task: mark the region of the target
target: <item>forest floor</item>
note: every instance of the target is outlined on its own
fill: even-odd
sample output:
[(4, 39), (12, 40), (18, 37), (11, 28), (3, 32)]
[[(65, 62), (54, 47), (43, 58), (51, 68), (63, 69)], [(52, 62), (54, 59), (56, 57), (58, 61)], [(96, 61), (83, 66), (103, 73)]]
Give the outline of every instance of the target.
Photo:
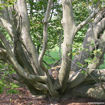
[(4, 91), (1, 95), (0, 93), (0, 105), (101, 105), (101, 104), (105, 105), (105, 102), (98, 101), (98, 100), (83, 98), (75, 98), (62, 100), (57, 102), (53, 101), (51, 101), (51, 100), (47, 98), (45, 99), (37, 98), (30, 93), (27, 89), (22, 87), (23, 88), (17, 88), (19, 92), (20, 93), (14, 94), (8, 94), (5, 92)]

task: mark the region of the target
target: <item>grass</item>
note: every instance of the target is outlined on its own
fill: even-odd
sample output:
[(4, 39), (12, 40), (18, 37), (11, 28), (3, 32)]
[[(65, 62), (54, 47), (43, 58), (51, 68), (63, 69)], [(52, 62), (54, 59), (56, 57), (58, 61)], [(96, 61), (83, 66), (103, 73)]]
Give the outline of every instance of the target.
[(60, 59), (59, 54), (59, 49), (60, 48), (56, 47), (48, 52), (46, 52), (46, 55), (44, 57), (44, 61), (48, 63), (49, 64), (53, 64)]

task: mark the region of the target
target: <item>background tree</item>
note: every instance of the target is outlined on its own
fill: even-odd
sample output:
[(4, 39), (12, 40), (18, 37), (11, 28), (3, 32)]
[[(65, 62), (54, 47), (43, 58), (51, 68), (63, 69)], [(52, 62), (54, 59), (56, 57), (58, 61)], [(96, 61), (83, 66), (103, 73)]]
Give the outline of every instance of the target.
[[(0, 58), (8, 63), (13, 65), (14, 70), (16, 70), (17, 74), (22, 82), (26, 85), (33, 94), (39, 94), (54, 97), (59, 97), (63, 95), (68, 93), (68, 91), (74, 96), (84, 96), (96, 98), (101, 99), (105, 99), (105, 90), (103, 87), (105, 80), (105, 70), (96, 70), (99, 66), (104, 55), (105, 48), (104, 43), (105, 45), (105, 8), (102, 7), (104, 0), (99, 2), (96, 0), (93, 2), (89, 1), (88, 5), (92, 8), (89, 13), (78, 21), (77, 16), (75, 11), (73, 15), (73, 6), (75, 6), (78, 1), (68, 0), (62, 0), (62, 5), (63, 17), (61, 22), (63, 27), (58, 23), (60, 23), (61, 13), (60, 9), (61, 7), (60, 3), (55, 0), (41, 1), (43, 0), (35, 1), (31, 1), (27, 2), (24, 0), (16, 0), (18, 1), (12, 0), (0, 0), (0, 22), (1, 26), (0, 35)], [(54, 47), (58, 43), (57, 41), (59, 38), (59, 32), (62, 32), (62, 27), (64, 32), (63, 42), (62, 47), (62, 55), (61, 66), (57, 78), (53, 78), (46, 67), (44, 65), (43, 60), (46, 50)], [(76, 36), (83, 27), (89, 23), (88, 29), (84, 38), (82, 48), (76, 56), (72, 56), (73, 54), (73, 42), (79, 39)], [(86, 7), (86, 4), (81, 0), (80, 0), (82, 5), (82, 2)], [(56, 43), (53, 46), (52, 42)], [(85, 13), (88, 12), (86, 8)], [(54, 26), (56, 21), (56, 28)], [(95, 74), (95, 80), (93, 79)], [(81, 9), (83, 14), (82, 7)], [(88, 77), (92, 76), (93, 78)], [(100, 82), (96, 82), (99, 80)], [(92, 83), (89, 81), (93, 81)], [(62, 35), (61, 38), (62, 40)]]

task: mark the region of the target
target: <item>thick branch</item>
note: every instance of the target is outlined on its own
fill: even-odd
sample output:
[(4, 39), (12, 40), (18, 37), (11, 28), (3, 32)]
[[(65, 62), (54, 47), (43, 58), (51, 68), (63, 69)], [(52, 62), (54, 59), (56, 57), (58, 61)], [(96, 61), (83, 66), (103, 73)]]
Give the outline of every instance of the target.
[(32, 67), (27, 54), (25, 50), (21, 41), (21, 38), (19, 36), (20, 33), (19, 33), (15, 35), (14, 40), (14, 54), (19, 64), (23, 67), (26, 72), (33, 74), (35, 74), (35, 73)]
[[(98, 40), (98, 44), (97, 42), (98, 49), (102, 50), (101, 51), (101, 52), (102, 53), (97, 56), (94, 55), (93, 59), (92, 57), (93, 60), (94, 61), (85, 68), (82, 69), (87, 71), (86, 72), (88, 73), (84, 74), (80, 72), (82, 70), (78, 71), (80, 68), (80, 67), (75, 64), (72, 65), (72, 70), (76, 71), (75, 73), (75, 77), (74, 75), (72, 79), (71, 77), (69, 83), (71, 80), (71, 85), (70, 85), (72, 88), (80, 84), (81, 83), (87, 78), (88, 74), (89, 74), (94, 70), (92, 69), (96, 69), (100, 64), (101, 60), (104, 55), (105, 50), (105, 46), (103, 46), (105, 43), (105, 31), (102, 36), (100, 36), (100, 38)], [(74, 59), (74, 61), (75, 63), (80, 62), (81, 64), (85, 64), (85, 62), (86, 64), (85, 59), (91, 57), (90, 54), (94, 49), (94, 46), (89, 46), (89, 44), (90, 44), (92, 40), (97, 41), (96, 39), (91, 36), (91, 34), (94, 34), (92, 33), (88, 33), (89, 36), (86, 36), (85, 40), (84, 41), (84, 48), (88, 48), (90, 50), (86, 51), (82, 51), (82, 52), (79, 56), (79, 57)], [(101, 28), (99, 29), (95, 28), (94, 30), (95, 34), (98, 33), (97, 35), (100, 35), (100, 34), (99, 33), (104, 31), (105, 27), (105, 22), (104, 18), (94, 27), (99, 27), (99, 24)], [(96, 37), (98, 38), (98, 36)]]
[(105, 16), (98, 24), (97, 22), (97, 26), (96, 24), (93, 29), (94, 33), (94, 36), (97, 41), (98, 37), (100, 38), (101, 35), (98, 34), (102, 33), (105, 28)]
[[(78, 86), (72, 90), (71, 95), (71, 96), (76, 97), (89, 97), (87, 98), (91, 97), (91, 98), (103, 100), (102, 103), (99, 104), (104, 104), (105, 96), (105, 92), (104, 94), (103, 88), (102, 88), (100, 83), (99, 83), (94, 85), (90, 85), (84, 84), (83, 86), (83, 84), (79, 86)], [(105, 82), (102, 82), (102, 83), (105, 88)]]
[[(29, 27), (30, 29), (29, 25), (29, 21), (28, 17), (27, 12), (25, 1), (26, 0), (17, 0), (18, 10), (18, 14), (22, 17), (22, 21), (21, 26), (22, 24), (21, 29), (21, 36), (23, 40), (24, 45), (27, 46), (27, 49), (29, 53), (31, 64), (33, 64), (34, 69), (35, 67), (35, 72), (36, 72), (40, 75), (44, 74), (43, 73), (42, 69), (41, 68), (38, 63), (38, 56), (35, 48), (32, 42), (32, 40), (30, 36), (29, 29), (30, 31)], [(47, 79), (48, 85), (50, 94), (53, 96), (56, 94), (57, 94), (57, 93), (53, 87), (53, 85), (47, 70), (46, 69)], [(46, 23), (46, 18), (45, 21)]]
[(64, 30), (64, 39), (62, 49), (62, 59), (61, 68), (59, 74), (59, 81), (61, 86), (64, 92), (66, 85), (67, 81), (69, 77), (69, 76), (71, 61), (68, 60), (69, 57), (71, 60), (72, 54), (72, 45), (74, 33), (75, 26), (74, 22), (73, 17), (72, 5), (71, 0), (62, 0), (63, 12), (63, 16), (62, 23)]
[(8, 59), (6, 50), (4, 48), (0, 48), (0, 60), (4, 60), (3, 61), (7, 62)]
[[(28, 72), (29, 72), (33, 73), (34, 71), (32, 67), (31, 66), (31, 62), (29, 65), (29, 63), (24, 52), (24, 49), (22, 48), (23, 42), (22, 44), (22, 39), (20, 37), (20, 29), (21, 25), (20, 27), (21, 18), (19, 17), (18, 19), (17, 16), (18, 18), (17, 14), (14, 18), (12, 15), (12, 10), (13, 12), (12, 8), (13, 10), (12, 6), (11, 8), (9, 7), (5, 8), (4, 6), (4, 9), (2, 11), (2, 17), (0, 18), (2, 22), (3, 27), (7, 30), (8, 30), (9, 34), (12, 38), (14, 42), (14, 47), (13, 45), (14, 49), (15, 56), (21, 66)], [(27, 70), (30, 69), (30, 71)], [(12, 19), (13, 18), (15, 19)]]
[(30, 33), (30, 29), (28, 16), (27, 11), (26, 4), (25, 0), (17, 0), (17, 5), (18, 9), (17, 13), (18, 11), (19, 17), (20, 15), (22, 19), (21, 26), (21, 35), (24, 45), (27, 46), (27, 49), (29, 53), (31, 63), (34, 69), (35, 73), (37, 72), (40, 76), (41, 74), (42, 76), (43, 72), (40, 67), (38, 63), (38, 57), (36, 49), (32, 41)]
[[(7, 30), (10, 35), (11, 39), (13, 39), (14, 33), (15, 31), (14, 30), (15, 26), (13, 26), (12, 11), (12, 8), (11, 10), (12, 7), (2, 7), (4, 8), (0, 10), (0, 11), (2, 15), (0, 17), (0, 21), (2, 26)], [(1, 4), (3, 3), (1, 2), (0, 2)], [(3, 2), (4, 2), (4, 1), (3, 0)]]
[(101, 21), (104, 16), (105, 18), (105, 7), (103, 11), (100, 11), (100, 13), (98, 13), (94, 21), (95, 25), (96, 24), (100, 21)]
[[(84, 82), (90, 83), (94, 82), (92, 83), (96, 83), (100, 82), (99, 79), (100, 81), (100, 77), (101, 77), (101, 81), (104, 81), (105, 83), (105, 69), (94, 69), (94, 71), (88, 76)], [(100, 74), (101, 71), (101, 75)]]
[[(83, 49), (80, 53), (80, 54), (75, 56), (74, 60), (72, 62), (72, 70), (75, 71), (79, 70), (80, 68), (77, 64), (76, 66), (77, 62), (79, 62), (84, 65), (86, 63), (85, 60), (86, 59), (90, 57), (90, 53), (94, 50), (95, 46), (92, 46), (91, 43), (93, 42), (97, 44), (99, 43), (99, 41), (100, 37), (104, 37), (104, 35), (101, 35), (105, 28), (105, 18), (104, 18), (96, 24), (93, 24), (93, 27), (89, 27), (88, 31), (87, 31), (85, 39), (84, 37), (83, 45)], [(104, 38), (101, 38), (102, 41)]]
[(37, 81), (44, 82), (46, 82), (46, 77), (42, 76), (40, 76), (32, 75), (26, 72), (25, 71), (19, 64), (16, 59), (15, 56), (12, 51), (10, 46), (9, 45), (8, 41), (7, 41), (4, 36), (0, 31), (0, 38), (2, 41), (7, 51), (7, 53), (13, 65), (19, 74), (20, 75), (26, 79)]
[[(88, 65), (87, 69), (85, 69), (85, 72), (87, 73), (82, 73), (81, 70), (74, 73), (73, 76), (71, 76), (69, 80), (70, 84), (70, 88), (71, 88), (75, 87), (81, 83), (86, 79), (89, 74), (92, 74), (90, 73), (94, 71), (94, 70), (100, 62), (101, 58), (102, 56), (103, 58), (103, 54), (101, 55), (100, 55), (99, 59), (98, 57), (96, 61), (96, 58), (92, 63)], [(105, 49), (104, 48), (104, 50), (105, 50)]]

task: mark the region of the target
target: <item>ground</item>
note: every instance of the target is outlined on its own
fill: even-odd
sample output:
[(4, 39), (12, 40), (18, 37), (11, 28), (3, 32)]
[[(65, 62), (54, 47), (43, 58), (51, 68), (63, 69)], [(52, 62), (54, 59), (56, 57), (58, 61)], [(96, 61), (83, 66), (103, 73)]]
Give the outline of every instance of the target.
[(62, 100), (57, 102), (53, 101), (51, 101), (51, 100), (47, 98), (45, 99), (37, 98), (30, 93), (26, 88), (22, 87), (21, 88), (17, 88), (18, 91), (19, 89), (19, 93), (15, 94), (8, 94), (4, 92), (1, 94), (0, 95), (0, 105), (98, 105), (102, 104), (104, 105), (105, 103), (105, 102), (102, 102), (98, 100), (84, 98), (80, 98), (64, 99)]

